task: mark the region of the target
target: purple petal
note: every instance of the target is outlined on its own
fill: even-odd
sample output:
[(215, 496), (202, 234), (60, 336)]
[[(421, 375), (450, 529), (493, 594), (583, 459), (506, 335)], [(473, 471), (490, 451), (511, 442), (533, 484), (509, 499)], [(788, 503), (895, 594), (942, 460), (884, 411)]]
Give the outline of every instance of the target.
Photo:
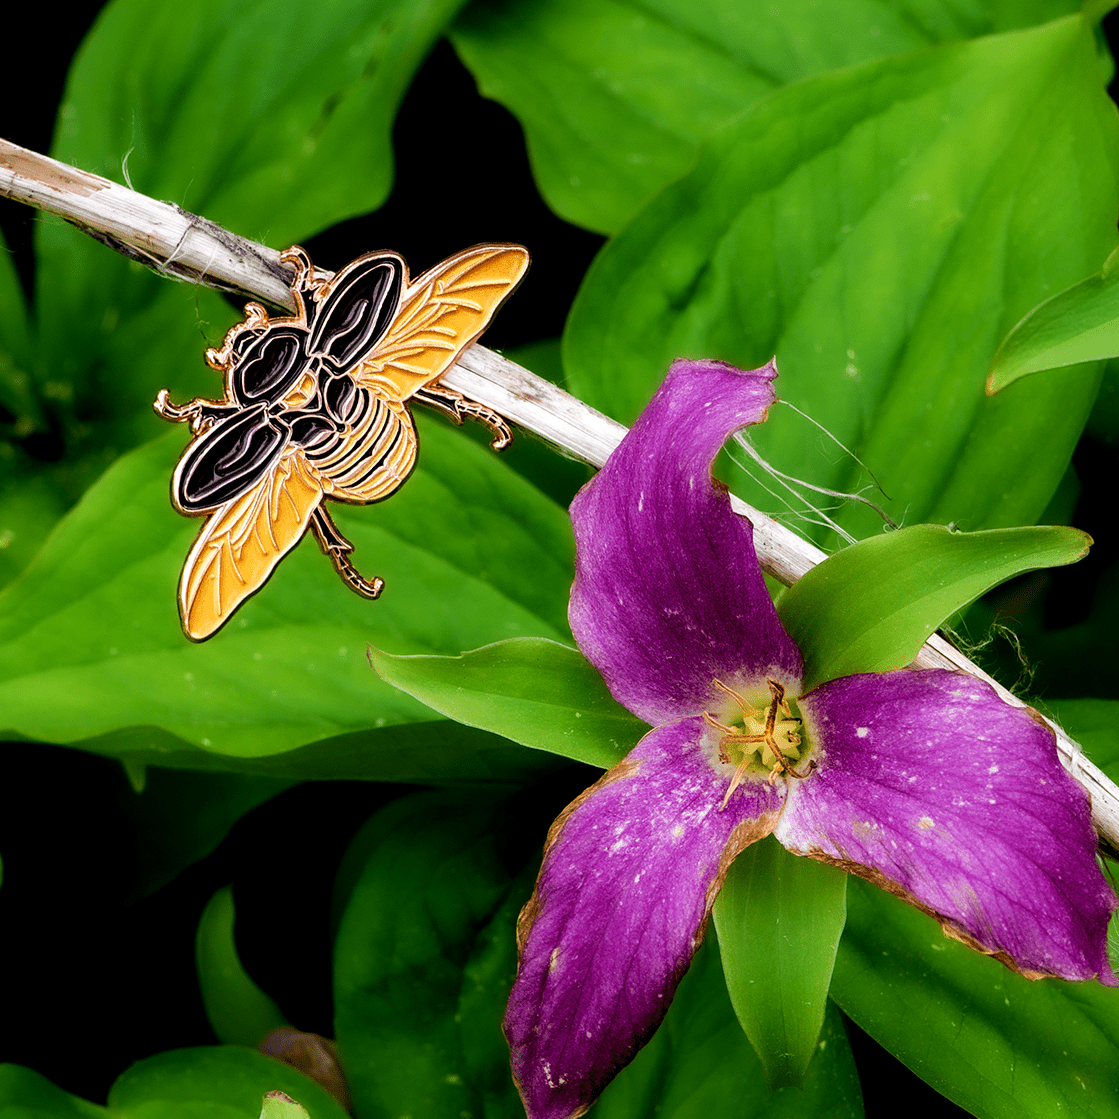
[(1005, 704), (989, 686), (966, 675), (942, 671), (900, 671), (880, 676), (862, 675), (831, 681), (799, 700), (819, 768), (802, 782), (793, 782), (775, 835), (788, 849), (832, 861), (866, 877), (940, 919), (945, 931), (1034, 979), (1046, 974), (1081, 980), (1098, 975), (1107, 985), (1117, 985), (1106, 955), (1106, 927), (1117, 900), (1098, 867), (1087, 794), (1059, 765), (1053, 732), (1022, 709)]
[(761, 422), (774, 398), (775, 364), (747, 373), (721, 362), (675, 361), (663, 385), (597, 476), (577, 496), (571, 508), (577, 546), (576, 575), (569, 612), (573, 632), (583, 653), (599, 669), (616, 698), (641, 718), (656, 726), (723, 705), (711, 682), (717, 677), (733, 685), (775, 679), (795, 695), (802, 672), (801, 654), (782, 628), (764, 584), (752, 542), (752, 525), (731, 511), (726, 491), (711, 480), (711, 464), (729, 434), (746, 425)]
[(702, 937), (708, 914), (734, 855), (772, 830), (784, 791), (765, 781), (740, 785), (722, 808), (733, 768), (711, 763), (711, 733), (702, 719), (691, 719), (651, 731), (628, 756), (567, 808), (552, 827), (535, 893), (522, 912), (518, 927), (520, 965), (505, 1017), (514, 1074), (530, 1119), (566, 1119), (583, 1113), (658, 1027)]

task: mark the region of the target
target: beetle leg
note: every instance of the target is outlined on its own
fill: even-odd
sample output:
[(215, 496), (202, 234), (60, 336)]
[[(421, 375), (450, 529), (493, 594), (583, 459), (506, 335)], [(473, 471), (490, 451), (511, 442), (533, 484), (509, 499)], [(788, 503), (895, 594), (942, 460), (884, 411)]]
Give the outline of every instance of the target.
[(326, 510), (320, 504), (311, 515), (310, 526), (322, 551), (330, 558), (336, 570), (347, 585), (362, 597), (374, 599), (379, 596), (384, 584), (382, 578), (376, 577), (371, 581), (365, 579), (356, 569), (349, 557), (354, 547), (341, 533)]
[(239, 410), (239, 406), (218, 404), (198, 397), (182, 405), (176, 405), (170, 402), (168, 390), (164, 389), (159, 392), (153, 406), (154, 411), (165, 420), (176, 422), (190, 422), (192, 434), (197, 435), (209, 429), (220, 419)]
[(435, 382), (413, 393), (413, 399), (441, 411), (460, 426), (468, 416), (480, 422), (495, 435), (491, 445), (494, 450), (504, 450), (512, 441), (512, 432), (504, 418), (480, 403), (467, 399), (456, 391)]

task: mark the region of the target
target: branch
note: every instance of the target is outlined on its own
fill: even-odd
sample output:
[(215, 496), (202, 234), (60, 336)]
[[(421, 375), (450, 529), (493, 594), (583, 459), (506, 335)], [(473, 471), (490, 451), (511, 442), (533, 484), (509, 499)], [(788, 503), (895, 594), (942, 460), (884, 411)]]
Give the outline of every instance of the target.
[[(294, 311), (289, 282), (292, 274), (280, 261), (278, 252), (230, 233), (214, 223), (171, 204), (153, 200), (126, 187), (0, 140), (0, 194), (62, 217), (101, 242), (171, 278), (218, 288)], [(600, 468), (627, 429), (562, 390), (485, 347), (474, 344), (442, 378), (443, 383), (495, 411), (568, 456)], [(733, 508), (753, 521), (755, 544), (762, 568), (789, 586), (824, 558), (826, 554), (785, 526), (734, 497)], [(1052, 722), (1062, 763), (1091, 795), (1093, 820), (1100, 835), (1119, 851), (1119, 789), (1082, 752), (1080, 747)], [(923, 647), (914, 662), (917, 667), (964, 671), (990, 684), (1009, 705), (1027, 706), (937, 634)]]

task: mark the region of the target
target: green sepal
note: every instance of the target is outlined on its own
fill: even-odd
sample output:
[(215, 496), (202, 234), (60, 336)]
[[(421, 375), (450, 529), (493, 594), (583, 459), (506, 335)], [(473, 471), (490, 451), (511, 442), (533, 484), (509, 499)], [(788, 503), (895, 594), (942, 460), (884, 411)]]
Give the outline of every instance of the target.
[(1006, 336), (992, 360), (987, 379), (987, 393), (993, 395), (1022, 377), (1040, 371), (1119, 356), (1119, 253), (1117, 248), (1106, 260), (1101, 271), (1044, 301), (1030, 311)]
[(783, 624), (805, 657), (805, 689), (832, 679), (860, 672), (884, 672), (909, 665), (930, 635), (951, 616), (991, 588), (1018, 573), (1076, 562), (1086, 554), (1091, 539), (1079, 530), (1058, 525), (961, 533), (940, 525), (916, 525), (859, 542), (834, 554), (811, 570), (780, 599), (778, 610)]
[(790, 854), (770, 836), (749, 847), (734, 860), (713, 910), (727, 987), (738, 1019), (762, 1063), (770, 1089), (802, 1085), (818, 1043), (838, 944), (845, 924), (847, 874), (825, 864)]
[(528, 746), (608, 769), (622, 759), (649, 728), (614, 700), (597, 670), (575, 649), (546, 639), (519, 638), (493, 644), (455, 657), (423, 656), (395, 656), (370, 648), (370, 659), (382, 679), (409, 693), (431, 708), (460, 722), (496, 733)]
[(622, 1071), (594, 1107), (599, 1119), (734, 1119), (862, 1119), (864, 1113), (860, 1083), (840, 1013), (832, 1002), (827, 1006), (814, 1057), (801, 1087), (791, 1086), (770, 1091), (763, 1068), (735, 1016), (724, 980), (722, 944), (708, 943), (700, 947), (659, 1030), (629, 1066)]

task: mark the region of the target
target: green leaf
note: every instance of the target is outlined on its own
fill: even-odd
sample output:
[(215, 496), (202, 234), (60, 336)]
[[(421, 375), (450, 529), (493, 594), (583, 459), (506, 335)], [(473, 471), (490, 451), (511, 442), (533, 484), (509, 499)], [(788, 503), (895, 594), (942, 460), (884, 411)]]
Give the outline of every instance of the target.
[(260, 989), (245, 971), (237, 953), (234, 935), (235, 910), (232, 887), (226, 886), (216, 892), (207, 904), (200, 918), (195, 940), (195, 952), (200, 991), (208, 1020), (219, 1040), (226, 1044), (256, 1048), (273, 1030), (290, 1025), (273, 999)]
[(379, 812), (355, 838), (353, 846), (369, 853), (349, 896), (335, 945), (336, 1032), (357, 1115), (410, 1115), (420, 1119), (523, 1115), (508, 1073), (508, 1051), (499, 1027), (515, 964), (514, 922), (529, 889), (527, 881), (514, 886), (507, 860), (501, 803), (462, 794), (436, 793), (408, 797)]
[(1119, 356), (1119, 274), (1115, 270), (1119, 255), (1117, 250), (1108, 257), (1101, 271), (1043, 302), (1029, 312), (1004, 339), (992, 360), (988, 374), (987, 393), (993, 395), (1029, 373)]
[[(713, 135), (701, 150), (694, 170), (652, 200), (594, 262), (569, 318), (563, 354), (574, 392), (623, 421), (633, 420), (677, 355), (706, 356), (756, 368), (776, 352), (781, 372), (777, 390), (855, 451), (880, 478), (895, 520), (955, 522), (969, 529), (1031, 523), (1040, 515), (1063, 474), (1095, 393), (1096, 379), (1077, 371), (1030, 379), (993, 399), (982, 392), (986, 370), (999, 340), (1031, 306), (1080, 278), (1115, 246), (1118, 134), (1115, 112), (1100, 88), (1091, 35), (1078, 17), (1037, 28), (884, 60), (821, 76), (780, 90)], [(823, 462), (816, 435), (773, 419), (750, 433), (763, 457), (785, 472), (840, 491), (853, 488), (848, 461)], [(857, 536), (878, 528), (872, 513), (847, 508), (839, 518)], [(749, 497), (766, 509), (766, 496)]]
[[(53, 153), (57, 158), (205, 216), (234, 232), (282, 249), (345, 218), (379, 207), (390, 191), (393, 171), (391, 131), (396, 109), (415, 71), (463, 0), (344, 0), (316, 9), (292, 0), (204, 0), (186, 5), (167, 0), (115, 0), (105, 8), (74, 61), (60, 112)], [(206, 345), (217, 345), (236, 315), (216, 291), (176, 284), (115, 253), (53, 217), (37, 225), (37, 309), (41, 344), (38, 391), (47, 401), (71, 459), (93, 459), (86, 484), (118, 454), (161, 433), (150, 403), (164, 387), (175, 401), (219, 393), (220, 378), (202, 361)], [(345, 261), (318, 261), (324, 267), (340, 267)]]
[(594, 1114), (600, 1119), (705, 1119), (859, 1119), (864, 1115), (858, 1077), (841, 1017), (830, 1003), (813, 1059), (802, 1088), (789, 1087), (770, 1092), (760, 1063), (737, 1022), (727, 994), (720, 958), (713, 944), (699, 949), (660, 1029), (628, 1068), (624, 1069), (596, 1105)]
[[(526, 431), (518, 434), (511, 447), (503, 452), (503, 460), (563, 507), (567, 508), (578, 491), (588, 480), (594, 471), (585, 463), (565, 457), (543, 442), (534, 438)], [(554, 338), (503, 351), (503, 357), (562, 387), (564, 383), (560, 339)]]
[(312, 1119), (346, 1119), (347, 1113), (337, 1101), (319, 1085), (289, 1065), (255, 1051), (233, 1047), (203, 1047), (168, 1051), (134, 1064), (114, 1084), (109, 1093), (109, 1112), (116, 1119), (259, 1119), (262, 1099), (267, 1092), (278, 1090), (299, 1101)]
[(522, 744), (608, 769), (622, 759), (649, 728), (614, 700), (599, 674), (576, 649), (543, 639), (523, 638), (501, 642), (454, 657), (394, 656), (371, 648), (370, 657), (380, 677), (454, 720), (500, 734)]
[(770, 1089), (802, 1085), (819, 1041), (837, 947), (845, 923), (847, 875), (831, 866), (787, 853), (771, 836), (750, 846), (733, 862), (713, 910), (727, 986), (736, 1015), (762, 1063)]
[(843, 1010), (871, 1035), (941, 1093), (981, 1119), (1051, 1119), (1055, 1115), (1099, 1118), (1119, 1116), (1119, 1067), (1113, 1058), (1119, 1039), (1119, 992), (1094, 982), (1078, 983), (1049, 980), (1033, 983), (943, 935), (936, 922), (889, 895), (856, 879), (848, 892), (848, 917), (833, 976), (832, 994)]
[[(118, 759), (131, 771), (148, 765), (221, 774), (258, 775), (252, 779), (374, 780), (432, 785), (525, 783), (556, 769), (557, 760), (547, 754), (524, 750), (509, 740), (443, 719), (430, 719), (376, 727), (328, 737), (280, 753), (257, 756), (218, 753), (154, 726), (133, 726), (67, 744), (75, 748)], [(18, 740), (20, 736), (7, 731), (8, 738)]]
[(269, 1092), (279, 1090), (301, 1102), (309, 1119), (347, 1119), (347, 1113), (324, 1089), (290, 1066), (252, 1050), (229, 1047), (181, 1049), (163, 1053), (132, 1065), (111, 1087), (107, 1109), (66, 1093), (32, 1070), (10, 1064), (0, 1065), (0, 1115), (14, 1119), (248, 1119), (260, 1119), (262, 1098)]
[(381, 205), (391, 189), (393, 162), (390, 128), (410, 79), (463, 0), (345, 0), (312, 9), (293, 0), (202, 0), (185, 6), (170, 0), (114, 0), (103, 12), (82, 47), (70, 75), (62, 105), (54, 155), (119, 182), (126, 172), (133, 188), (152, 197), (169, 199), (242, 235), (283, 245)]
[(930, 635), (947, 619), (989, 589), (1024, 571), (1073, 563), (1086, 556), (1090, 539), (1079, 530), (1065, 527), (1035, 527), (960, 534), (940, 525), (915, 525), (844, 548), (814, 568), (781, 598), (778, 609), (783, 623), (805, 657), (805, 690), (825, 681), (860, 672), (883, 672), (909, 665)]
[(172, 880), (183, 869), (205, 857), (218, 846), (235, 823), (249, 811), (292, 786), (294, 780), (237, 774), (193, 773), (146, 765), (146, 761), (126, 755), (120, 759), (131, 776), (140, 775), (141, 787), (124, 792), (123, 810), (135, 827), (139, 862), (139, 894), (150, 894)]
[(1078, 744), (1084, 748), (1085, 754), (1113, 780), (1119, 780), (1119, 699), (1082, 698), (1049, 700), (1047, 705), (1053, 716)]
[(30, 371), (32, 352), (30, 324), (23, 292), (13, 257), (0, 233), (0, 406), (12, 414), (9, 420), (6, 416), (1, 432), (10, 422), (17, 437), (27, 434), (42, 421), (38, 402), (33, 392)]
[(20, 448), (8, 442), (0, 441), (0, 589), (12, 581), (30, 564), (58, 520), (72, 503), (70, 464), (64, 463), (35, 464)]
[[(367, 641), (395, 649), (452, 652), (523, 633), (557, 638), (565, 631), (572, 544), (567, 516), (493, 456), (442, 425), (424, 424), (421, 463), (402, 491), (372, 509), (339, 509), (338, 524), (355, 545), (357, 563), (386, 578), (386, 590), (377, 602), (362, 601), (343, 585), (312, 541), (305, 541), (282, 562), (272, 580), (215, 639), (197, 646), (183, 638), (176, 614), (176, 584), (198, 522), (178, 517), (167, 500), (167, 481), (183, 437), (178, 432), (121, 459), (63, 521), (33, 568), (0, 595), (0, 720), (9, 736), (70, 744), (137, 727), (126, 743), (102, 740), (105, 753), (129, 753), (135, 761), (181, 765), (174, 752), (180, 739), (209, 754), (258, 759), (343, 735), (432, 720), (431, 712), (374, 677), (364, 654)], [(294, 770), (249, 768), (289, 776), (313, 775), (305, 765)], [(462, 759), (454, 759), (450, 771), (462, 773)], [(389, 766), (400, 775), (399, 758)]]
[(36, 1072), (17, 1064), (0, 1064), (0, 1115), (17, 1119), (91, 1119), (107, 1119), (111, 1114), (107, 1109), (69, 1094)]
[[(508, 821), (519, 815), (497, 802), (470, 802), (460, 794), (419, 794), (382, 810), (354, 840), (351, 849), (364, 863), (352, 884), (344, 867), (338, 882), (349, 899), (335, 948), (337, 1030), (359, 1115), (411, 1115), (418, 1119), (459, 1119), (460, 1109), (492, 1119), (524, 1117), (511, 1080), (500, 1023), (515, 968), (514, 920), (530, 889), (530, 877), (513, 878), (498, 855), (508, 843)], [(629, 1068), (623, 1070), (595, 1108), (605, 1119), (643, 1119), (654, 1112), (668, 1119), (797, 1119), (862, 1117), (858, 1079), (838, 1014), (830, 1011), (803, 1088), (768, 1093), (762, 1068), (737, 1023), (726, 993), (718, 952), (702, 948), (681, 985), (663, 1026)]]
[(507, 105), (524, 127), (536, 181), (549, 205), (566, 220), (603, 233), (613, 233), (649, 197), (690, 168), (700, 141), (712, 130), (781, 85), (867, 60), (1056, 17), (1077, 9), (1072, 0), (1036, 4), (1027, 12), (1022, 5), (974, 4), (967, 11), (945, 2), (895, 4), (874, 0), (795, 0), (777, 5), (757, 0), (718, 0), (698, 6), (688, 0), (535, 0), (475, 0), (451, 27), (451, 39), (485, 95)]
[(308, 1113), (300, 1104), (283, 1093), (277, 1091), (267, 1093), (264, 1098), (260, 1115), (260, 1119), (308, 1119)]

